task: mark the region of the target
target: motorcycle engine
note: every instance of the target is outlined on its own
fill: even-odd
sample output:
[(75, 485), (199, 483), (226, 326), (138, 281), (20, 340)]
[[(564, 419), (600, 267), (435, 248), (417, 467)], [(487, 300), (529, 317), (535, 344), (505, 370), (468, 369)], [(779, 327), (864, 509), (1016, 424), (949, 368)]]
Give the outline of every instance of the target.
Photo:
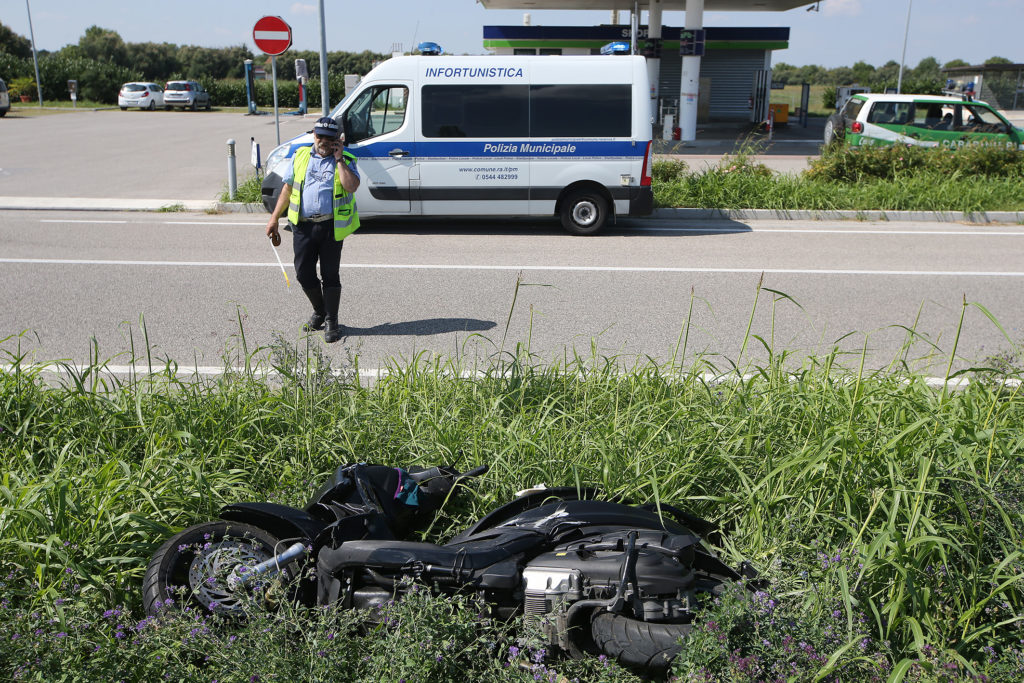
[(525, 585), (525, 612), (529, 615), (547, 614), (559, 603), (565, 604), (581, 600), (582, 573), (574, 569), (531, 565), (522, 572)]
[[(573, 647), (568, 634), (575, 621), (594, 610), (608, 609), (615, 601), (627, 556), (623, 546), (615, 542), (626, 535), (622, 532), (594, 537), (560, 546), (535, 558), (523, 571), (525, 591), (524, 609), (527, 616), (540, 620), (551, 642), (571, 651)], [(694, 569), (677, 557), (645, 547), (639, 542), (636, 554), (636, 585), (628, 581), (624, 591), (624, 609), (631, 618), (651, 622), (671, 622), (688, 621), (697, 600), (691, 591), (695, 581)], [(573, 609), (573, 605), (584, 601), (579, 607), (588, 609)]]

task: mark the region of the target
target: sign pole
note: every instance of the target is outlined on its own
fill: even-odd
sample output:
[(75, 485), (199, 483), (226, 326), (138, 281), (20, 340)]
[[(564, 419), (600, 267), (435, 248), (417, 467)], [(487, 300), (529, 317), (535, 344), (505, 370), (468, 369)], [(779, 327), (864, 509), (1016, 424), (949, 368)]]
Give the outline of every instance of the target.
[(281, 17), (271, 16), (265, 16), (256, 22), (253, 31), (253, 38), (257, 47), (272, 57), (273, 98), (274, 105), (275, 125), (277, 139), (277, 144), (280, 145), (279, 115), (276, 64), (276, 56), (285, 52), (292, 45), (292, 33), (291, 28)]
[(277, 82), (276, 63), (276, 56), (272, 56), (272, 69), (273, 91), (274, 110), (277, 145), (281, 144), (280, 140), (279, 119)]

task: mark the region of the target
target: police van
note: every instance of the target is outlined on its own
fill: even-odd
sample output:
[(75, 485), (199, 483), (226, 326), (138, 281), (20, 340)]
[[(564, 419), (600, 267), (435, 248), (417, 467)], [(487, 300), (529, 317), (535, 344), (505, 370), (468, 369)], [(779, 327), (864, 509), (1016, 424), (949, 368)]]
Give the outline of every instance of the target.
[[(643, 56), (401, 56), (387, 60), (369, 72), (360, 83), (331, 113), (344, 132), (347, 150), (356, 156), (362, 180), (355, 197), (360, 216), (558, 216), (568, 232), (582, 236), (598, 232), (610, 217), (649, 215), (653, 207), (650, 90)], [(262, 190), (264, 205), (272, 212), (281, 188), (285, 165), (298, 147), (312, 145), (312, 136), (306, 133), (279, 146), (268, 156)]]

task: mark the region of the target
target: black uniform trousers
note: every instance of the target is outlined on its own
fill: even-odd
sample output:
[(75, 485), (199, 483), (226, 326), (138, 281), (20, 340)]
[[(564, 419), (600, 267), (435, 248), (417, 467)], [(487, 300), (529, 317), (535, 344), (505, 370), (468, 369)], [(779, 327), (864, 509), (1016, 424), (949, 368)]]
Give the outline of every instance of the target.
[(317, 275), (316, 265), (319, 260), (323, 288), (340, 287), (340, 257), (344, 241), (334, 240), (334, 232), (333, 219), (315, 223), (301, 220), (293, 229), (294, 264), (298, 281), (304, 289), (318, 290), (322, 287)]

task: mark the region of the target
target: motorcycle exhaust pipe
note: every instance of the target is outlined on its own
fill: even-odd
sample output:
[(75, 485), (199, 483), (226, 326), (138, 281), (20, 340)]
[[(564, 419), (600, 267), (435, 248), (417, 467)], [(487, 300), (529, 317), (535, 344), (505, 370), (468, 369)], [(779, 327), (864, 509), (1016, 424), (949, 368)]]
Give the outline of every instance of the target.
[(228, 578), (227, 583), (232, 590), (237, 590), (252, 583), (262, 576), (267, 575), (273, 575), (279, 572), (282, 567), (303, 556), (307, 553), (306, 545), (301, 542), (296, 542), (281, 553), (262, 562), (252, 567), (242, 566), (236, 567)]

